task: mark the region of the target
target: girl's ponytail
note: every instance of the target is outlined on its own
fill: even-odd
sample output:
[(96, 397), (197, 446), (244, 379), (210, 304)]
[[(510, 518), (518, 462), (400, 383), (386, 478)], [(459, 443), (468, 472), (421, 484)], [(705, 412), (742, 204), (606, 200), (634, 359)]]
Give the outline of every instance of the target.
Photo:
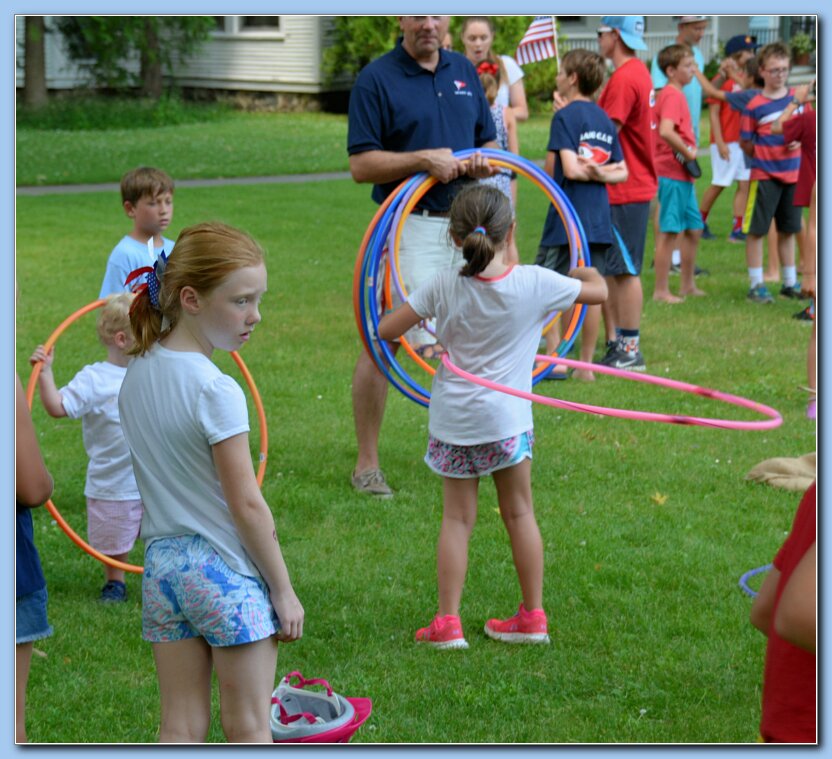
[(480, 273), (489, 265), (497, 251), (505, 242), (513, 221), (513, 215), (510, 202), (503, 192), (492, 186), (480, 184), (473, 184), (462, 190), (456, 197), (451, 205), (449, 232), (456, 245), (460, 246), (466, 263), (460, 270), (460, 276), (473, 277)]

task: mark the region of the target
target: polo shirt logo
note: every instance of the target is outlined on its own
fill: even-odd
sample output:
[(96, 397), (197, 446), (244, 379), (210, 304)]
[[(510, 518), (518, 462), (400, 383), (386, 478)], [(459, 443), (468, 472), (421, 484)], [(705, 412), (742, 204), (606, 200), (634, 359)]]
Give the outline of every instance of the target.
[(465, 81), (459, 80), (453, 80), (456, 90), (455, 95), (462, 95), (472, 97), (473, 93), (468, 89)]

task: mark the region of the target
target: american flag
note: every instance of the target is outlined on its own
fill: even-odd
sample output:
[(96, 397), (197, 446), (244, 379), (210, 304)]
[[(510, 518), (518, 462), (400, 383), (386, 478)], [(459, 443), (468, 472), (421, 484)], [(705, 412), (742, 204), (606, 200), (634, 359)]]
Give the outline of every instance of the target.
[(559, 56), (557, 46), (557, 37), (554, 16), (536, 16), (532, 23), (517, 47), (516, 56), (517, 62), (522, 65), (532, 62), (538, 62), (549, 58), (556, 57), (559, 64)]

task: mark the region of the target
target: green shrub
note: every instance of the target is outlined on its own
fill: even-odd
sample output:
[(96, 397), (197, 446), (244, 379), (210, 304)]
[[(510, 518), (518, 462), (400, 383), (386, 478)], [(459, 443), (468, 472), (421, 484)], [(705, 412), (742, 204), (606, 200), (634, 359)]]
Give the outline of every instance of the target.
[(70, 131), (130, 129), (198, 123), (218, 120), (226, 117), (231, 110), (230, 106), (214, 103), (207, 104), (186, 102), (176, 94), (167, 94), (157, 100), (145, 98), (114, 97), (87, 94), (79, 96), (52, 97), (46, 106), (34, 110), (18, 104), (16, 115), (17, 128)]

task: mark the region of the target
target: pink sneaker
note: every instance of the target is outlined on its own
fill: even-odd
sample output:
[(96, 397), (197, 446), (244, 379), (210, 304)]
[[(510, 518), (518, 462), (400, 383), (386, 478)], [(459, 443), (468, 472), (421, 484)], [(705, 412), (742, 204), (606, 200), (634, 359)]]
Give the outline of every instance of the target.
[(807, 419), (812, 420), (816, 420), (816, 398), (811, 398), (807, 404), (806, 415)]
[(426, 643), (431, 646), (438, 649), (468, 649), (468, 644), (464, 637), (459, 616), (449, 615), (442, 617), (437, 614), (432, 621), (430, 626), (417, 630), (415, 637), (416, 642)]
[(486, 635), (496, 640), (513, 643), (550, 644), (546, 614), (541, 608), (527, 611), (521, 603), (517, 614), (507, 620), (492, 619), (488, 620), (484, 629)]

